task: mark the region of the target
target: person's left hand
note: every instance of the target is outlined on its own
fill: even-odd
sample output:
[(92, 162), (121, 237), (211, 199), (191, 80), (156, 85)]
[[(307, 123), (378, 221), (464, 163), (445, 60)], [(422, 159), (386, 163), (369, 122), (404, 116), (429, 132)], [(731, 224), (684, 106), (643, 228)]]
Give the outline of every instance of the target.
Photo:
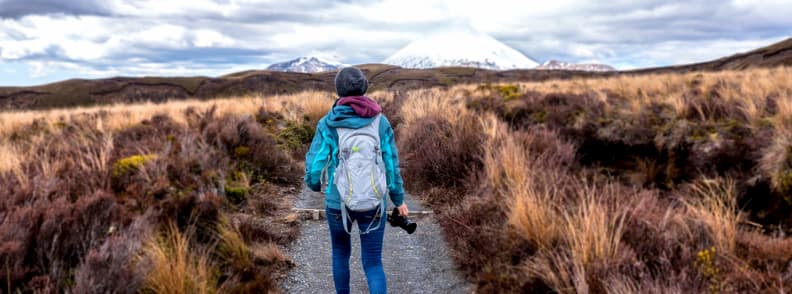
[(402, 205), (398, 207), (398, 210), (400, 215), (405, 217), (408, 216), (409, 211), (408, 210), (406, 203), (403, 203)]

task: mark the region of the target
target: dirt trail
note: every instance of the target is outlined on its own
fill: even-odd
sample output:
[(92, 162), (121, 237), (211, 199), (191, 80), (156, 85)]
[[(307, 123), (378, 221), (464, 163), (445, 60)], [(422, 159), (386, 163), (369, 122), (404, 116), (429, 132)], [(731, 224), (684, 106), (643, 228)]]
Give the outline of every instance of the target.
[[(418, 230), (411, 236), (399, 228), (387, 226), (383, 246), (383, 261), (390, 293), (470, 293), (472, 288), (455, 269), (439, 227), (431, 214), (412, 217), (418, 224)], [(332, 279), (330, 239), (326, 220), (304, 220), (301, 230), (301, 235), (287, 252), (297, 264), (281, 285), (284, 293), (335, 293)], [(360, 242), (355, 230), (352, 240), (353, 248), (350, 266), (352, 293), (368, 293), (366, 281), (360, 260)], [(295, 208), (324, 209), (324, 196), (304, 190), (295, 202)], [(411, 211), (425, 211), (425, 207), (408, 196), (407, 203)]]

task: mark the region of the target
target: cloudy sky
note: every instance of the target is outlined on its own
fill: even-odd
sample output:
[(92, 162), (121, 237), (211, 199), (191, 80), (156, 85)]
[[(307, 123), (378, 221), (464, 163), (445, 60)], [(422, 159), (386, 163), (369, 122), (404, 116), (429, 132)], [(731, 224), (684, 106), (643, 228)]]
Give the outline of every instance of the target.
[(540, 62), (550, 59), (578, 62), (601, 62), (623, 69), (704, 61), (770, 44), (792, 36), (792, 0), (770, 0), (642, 1), (624, 0), (602, 1), (576, 0), (507, 1), (499, 0), (475, 1), (390, 0), (378, 1), (356, 0), (331, 1), (323, 0), (260, 1), (252, 0), (0, 0), (0, 85), (31, 85), (71, 78), (154, 75), (200, 75), (215, 76), (242, 70), (264, 68), (269, 64), (302, 56), (315, 56), (351, 64), (378, 63), (427, 31), (460, 27), (471, 28), (489, 34)]

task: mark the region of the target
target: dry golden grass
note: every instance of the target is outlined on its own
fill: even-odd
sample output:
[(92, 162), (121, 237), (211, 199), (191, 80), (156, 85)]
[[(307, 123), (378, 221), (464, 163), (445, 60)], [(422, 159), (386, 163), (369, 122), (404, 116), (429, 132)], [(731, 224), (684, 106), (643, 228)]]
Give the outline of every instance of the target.
[(291, 260), (281, 249), (278, 245), (271, 243), (257, 243), (252, 245), (250, 249), (253, 255), (257, 258), (265, 261), (272, 262), (286, 261)]
[(713, 244), (720, 252), (733, 253), (736, 247), (737, 237), (739, 233), (739, 225), (742, 219), (742, 214), (737, 205), (737, 198), (736, 183), (730, 179), (701, 179), (692, 185), (693, 198), (684, 200), (689, 215), (694, 222), (701, 222), (706, 226)]
[(449, 92), (439, 89), (434, 88), (432, 89), (427, 89), (411, 91), (407, 93), (400, 112), (403, 122), (404, 127), (409, 129), (418, 119), (429, 116), (436, 116), (444, 119), (449, 122), (452, 126), (456, 126), (462, 117), (466, 116), (469, 112), (465, 106), (462, 97), (454, 95), (453, 91)]
[(90, 117), (103, 113), (108, 114), (95, 122), (103, 129), (110, 131), (117, 131), (137, 124), (158, 114), (165, 114), (178, 123), (186, 123), (185, 109), (192, 108), (200, 111), (215, 107), (218, 114), (253, 115), (262, 107), (271, 111), (282, 113), (288, 119), (301, 122), (303, 117), (310, 117), (314, 122), (326, 114), (333, 102), (333, 96), (328, 92), (305, 92), (292, 95), (287, 95), (268, 97), (248, 96), (209, 100), (174, 100), (163, 103), (152, 103), (122, 104), (64, 109), (0, 112), (0, 138), (4, 138), (15, 132), (20, 132), (26, 129), (35, 121), (42, 126), (53, 127), (58, 122), (67, 123), (85, 116)]
[[(562, 93), (586, 95), (593, 99), (604, 102), (607, 109), (615, 109), (624, 114), (639, 115), (649, 103), (657, 103), (671, 106), (678, 117), (683, 118), (694, 112), (702, 120), (713, 119), (708, 115), (700, 97), (716, 96), (734, 112), (731, 116), (753, 123), (761, 123), (761, 118), (767, 116), (768, 99), (776, 99), (779, 111), (773, 116), (778, 120), (792, 120), (792, 82), (792, 67), (776, 67), (778, 68), (754, 69), (739, 71), (695, 72), (680, 74), (656, 74), (626, 75), (598, 78), (580, 78), (564, 80), (552, 80), (533, 82), (523, 82), (514, 84), (521, 92)], [(478, 84), (456, 86), (449, 90), (447, 96), (455, 97), (455, 93), (469, 92), (472, 97), (491, 96), (496, 92), (491, 89), (481, 89)], [(787, 124), (786, 128), (792, 127), (792, 124)]]
[(314, 123), (323, 117), (330, 109), (335, 99), (334, 93), (326, 92), (311, 91), (309, 92), (304, 92), (292, 95), (283, 95), (270, 97), (264, 100), (263, 107), (269, 111), (283, 114), (287, 120), (294, 122), (302, 122), (305, 117), (309, 118)]
[(669, 294), (675, 294), (688, 293), (682, 290), (683, 288), (671, 278), (661, 279), (651, 279), (641, 282), (635, 281), (634, 278), (627, 275), (616, 275), (611, 277), (604, 283), (605, 293), (612, 294), (631, 294), (646, 293)]
[(562, 229), (556, 205), (554, 188), (551, 183), (542, 183), (543, 179), (539, 176), (540, 166), (535, 163), (536, 158), (528, 154), (527, 148), (518, 143), (514, 138), (510, 137), (505, 125), (490, 118), (481, 121), (488, 139), (484, 157), (484, 170), (490, 186), (500, 193), (506, 195), (509, 200), (509, 222), (522, 237), (542, 248), (550, 248), (560, 238)]
[(614, 207), (608, 207), (602, 199), (606, 199), (608, 194), (613, 194), (612, 187), (608, 186), (602, 188), (591, 186), (581, 186), (576, 190), (579, 194), (579, 201), (575, 207), (562, 210), (563, 217), (565, 221), (564, 236), (569, 247), (573, 259), (584, 266), (595, 261), (604, 261), (617, 256), (623, 232), (625, 213)]
[(152, 269), (146, 280), (146, 289), (154, 293), (177, 294), (196, 293), (217, 293), (217, 274), (206, 252), (201, 252), (191, 245), (188, 237), (181, 233), (175, 225), (170, 225), (162, 235), (151, 240), (143, 248), (144, 255), (152, 264)]
[(532, 163), (526, 153), (526, 148), (516, 143), (510, 138), (506, 138), (504, 144), (499, 148), (486, 148), (492, 152), (486, 152), (484, 164), (493, 187), (500, 187), (504, 193), (511, 196), (509, 223), (526, 239), (536, 244), (541, 248), (549, 248), (562, 236), (562, 227), (556, 206), (555, 191), (552, 185), (540, 184), (543, 179), (537, 175), (539, 165)]
[(19, 165), (23, 159), (18, 148), (10, 143), (4, 142), (0, 146), (0, 173), (9, 172), (14, 170), (19, 167)]
[(760, 161), (758, 168), (764, 175), (771, 179), (771, 183), (774, 189), (781, 191), (789, 189), (792, 172), (792, 166), (789, 165), (792, 161), (792, 130), (782, 129), (774, 136), (770, 145), (763, 151), (763, 155)]
[(218, 244), (220, 253), (224, 260), (238, 268), (252, 268), (252, 263), (253, 261), (250, 249), (243, 239), (239, 232), (235, 228), (231, 227), (227, 220), (222, 220), (217, 226), (217, 233), (220, 243)]
[(527, 90), (542, 92), (566, 92), (582, 94), (593, 92), (599, 92), (605, 94), (616, 94), (624, 98), (648, 97), (656, 99), (668, 94), (681, 94), (690, 89), (697, 89), (705, 93), (716, 86), (726, 89), (723, 93), (728, 99), (743, 100), (748, 99), (753, 100), (764, 99), (775, 94), (782, 96), (788, 96), (792, 90), (789, 79), (792, 74), (792, 68), (786, 67), (755, 69), (740, 71), (696, 72), (681, 74), (667, 74), (621, 75), (612, 77), (562, 80), (553, 80), (538, 82), (519, 83)]
[(558, 293), (590, 293), (589, 285), (587, 280), (586, 267), (577, 260), (570, 258), (566, 252), (561, 251), (544, 251), (537, 256), (527, 261), (523, 266), (526, 272), (541, 279), (544, 283)]
[(553, 200), (554, 196), (553, 191), (541, 190), (534, 186), (528, 186), (519, 190), (513, 190), (511, 194), (513, 198), (509, 215), (509, 222), (523, 238), (532, 242), (542, 249), (550, 249), (559, 238), (564, 234), (562, 223), (558, 213), (557, 205)]

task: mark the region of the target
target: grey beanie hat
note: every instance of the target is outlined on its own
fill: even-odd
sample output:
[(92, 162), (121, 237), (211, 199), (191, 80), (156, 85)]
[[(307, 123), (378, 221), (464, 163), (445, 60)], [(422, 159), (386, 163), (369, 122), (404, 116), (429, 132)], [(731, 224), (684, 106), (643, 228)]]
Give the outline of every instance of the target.
[(368, 86), (368, 82), (363, 72), (355, 67), (345, 67), (338, 72), (335, 78), (335, 83), (336, 91), (339, 97), (360, 96), (364, 95), (367, 91)]

